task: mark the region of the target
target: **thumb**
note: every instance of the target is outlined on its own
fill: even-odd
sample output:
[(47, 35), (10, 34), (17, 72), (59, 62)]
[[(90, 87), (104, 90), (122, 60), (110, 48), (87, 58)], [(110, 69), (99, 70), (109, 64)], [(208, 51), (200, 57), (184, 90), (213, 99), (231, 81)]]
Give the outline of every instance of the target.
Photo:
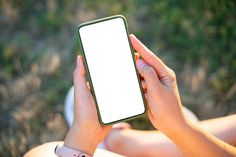
[(137, 68), (140, 74), (144, 79), (147, 85), (147, 91), (152, 93), (156, 91), (160, 86), (160, 82), (157, 76), (157, 74), (155, 70), (148, 64), (143, 60), (142, 59), (138, 59), (137, 62)]
[[(89, 89), (88, 89), (86, 80), (85, 75), (85, 68), (83, 63), (82, 58), (83, 57), (79, 56), (78, 55), (76, 63), (76, 67), (73, 74), (74, 90), (74, 94), (75, 102), (81, 101), (85, 99), (86, 100), (85, 98), (89, 96)], [(81, 102), (79, 103), (77, 104), (84, 104)]]

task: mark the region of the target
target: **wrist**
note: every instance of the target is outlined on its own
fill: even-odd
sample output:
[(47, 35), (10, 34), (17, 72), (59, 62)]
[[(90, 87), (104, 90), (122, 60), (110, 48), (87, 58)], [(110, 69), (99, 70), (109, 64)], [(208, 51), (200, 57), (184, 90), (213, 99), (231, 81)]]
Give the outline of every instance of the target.
[(163, 132), (171, 139), (176, 138), (178, 138), (182, 139), (182, 137), (185, 137), (185, 132), (189, 130), (191, 127), (192, 129), (192, 125), (191, 122), (187, 121), (189, 120), (183, 119), (183, 120), (177, 123), (175, 124), (177, 125), (172, 125), (172, 127), (170, 127)]
[(168, 136), (177, 136), (186, 129), (189, 128), (189, 123), (185, 117), (181, 117), (170, 121), (168, 124), (166, 121), (164, 125), (160, 127), (160, 130)]
[(82, 129), (84, 128), (75, 127), (77, 126), (72, 126), (68, 132), (64, 141), (64, 145), (74, 149), (76, 149), (88, 154), (94, 154), (94, 153), (99, 142), (95, 140), (97, 139), (95, 138), (91, 134), (90, 135), (88, 131), (84, 130)]

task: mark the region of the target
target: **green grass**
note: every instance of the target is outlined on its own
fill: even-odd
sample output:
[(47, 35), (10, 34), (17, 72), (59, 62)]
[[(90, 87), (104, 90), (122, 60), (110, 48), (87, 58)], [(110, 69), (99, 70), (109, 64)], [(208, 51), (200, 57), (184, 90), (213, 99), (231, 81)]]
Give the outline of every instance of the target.
[[(72, 84), (72, 74), (75, 58), (79, 48), (77, 43), (76, 28), (79, 23), (106, 16), (117, 14), (122, 14), (127, 18), (130, 32), (135, 34), (176, 72), (183, 104), (192, 110), (202, 119), (226, 115), (235, 113), (236, 75), (236, 2), (232, 0), (212, 0), (186, 1), (166, 0), (110, 1), (106, 3), (101, 0), (78, 1), (74, 0), (68, 1), (60, 0), (48, 1), (44, 0), (40, 1), (25, 0), (24, 2), (17, 1), (1, 2), (0, 9), (0, 121), (0, 156), (21, 156), (28, 150), (36, 145), (55, 140), (63, 140), (68, 128), (63, 117), (63, 109), (65, 94)], [(153, 129), (146, 115), (130, 122), (135, 129)]]

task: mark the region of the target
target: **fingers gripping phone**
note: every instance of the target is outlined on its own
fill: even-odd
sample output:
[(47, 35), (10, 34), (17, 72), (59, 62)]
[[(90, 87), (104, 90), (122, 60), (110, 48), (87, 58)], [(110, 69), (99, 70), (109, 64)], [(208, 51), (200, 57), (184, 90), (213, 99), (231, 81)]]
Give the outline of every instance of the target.
[(81, 50), (84, 59), (87, 72), (92, 93), (94, 97), (98, 113), (100, 123), (106, 125), (130, 119), (136, 117), (145, 113), (145, 100), (141, 88), (140, 82), (135, 64), (135, 61), (128, 35), (126, 20), (123, 16), (117, 15), (81, 24), (78, 28), (78, 33)]

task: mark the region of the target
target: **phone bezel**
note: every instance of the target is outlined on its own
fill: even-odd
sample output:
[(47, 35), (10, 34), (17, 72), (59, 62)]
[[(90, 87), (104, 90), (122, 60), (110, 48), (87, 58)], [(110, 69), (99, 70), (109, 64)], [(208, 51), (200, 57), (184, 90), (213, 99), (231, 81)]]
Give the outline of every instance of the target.
[[(146, 112), (146, 102), (143, 91), (141, 85), (141, 81), (135, 64), (135, 60), (134, 51), (129, 38), (129, 35), (127, 22), (125, 17), (121, 15), (113, 15), (115, 16), (111, 16), (95, 20), (83, 23), (79, 25), (77, 29), (78, 31), (78, 37), (81, 53), (83, 57), (86, 69), (86, 75), (88, 76), (88, 80), (90, 85), (91, 92), (94, 97), (94, 100), (96, 105), (98, 118), (100, 123), (103, 125), (109, 125), (117, 123), (124, 121), (130, 120), (141, 116), (145, 114)], [(114, 19), (116, 18), (120, 18), (123, 20), (126, 31), (127, 38), (129, 43), (130, 51), (132, 56), (133, 62), (135, 68), (136, 76), (138, 80), (140, 91), (141, 93), (144, 106), (144, 112), (136, 115), (118, 120), (112, 122), (106, 123), (103, 122), (101, 116), (98, 105), (96, 95), (94, 91), (93, 85), (89, 70), (87, 63), (86, 57), (82, 43), (80, 34), (79, 30), (83, 27), (86, 26), (93, 24), (110, 20)]]

